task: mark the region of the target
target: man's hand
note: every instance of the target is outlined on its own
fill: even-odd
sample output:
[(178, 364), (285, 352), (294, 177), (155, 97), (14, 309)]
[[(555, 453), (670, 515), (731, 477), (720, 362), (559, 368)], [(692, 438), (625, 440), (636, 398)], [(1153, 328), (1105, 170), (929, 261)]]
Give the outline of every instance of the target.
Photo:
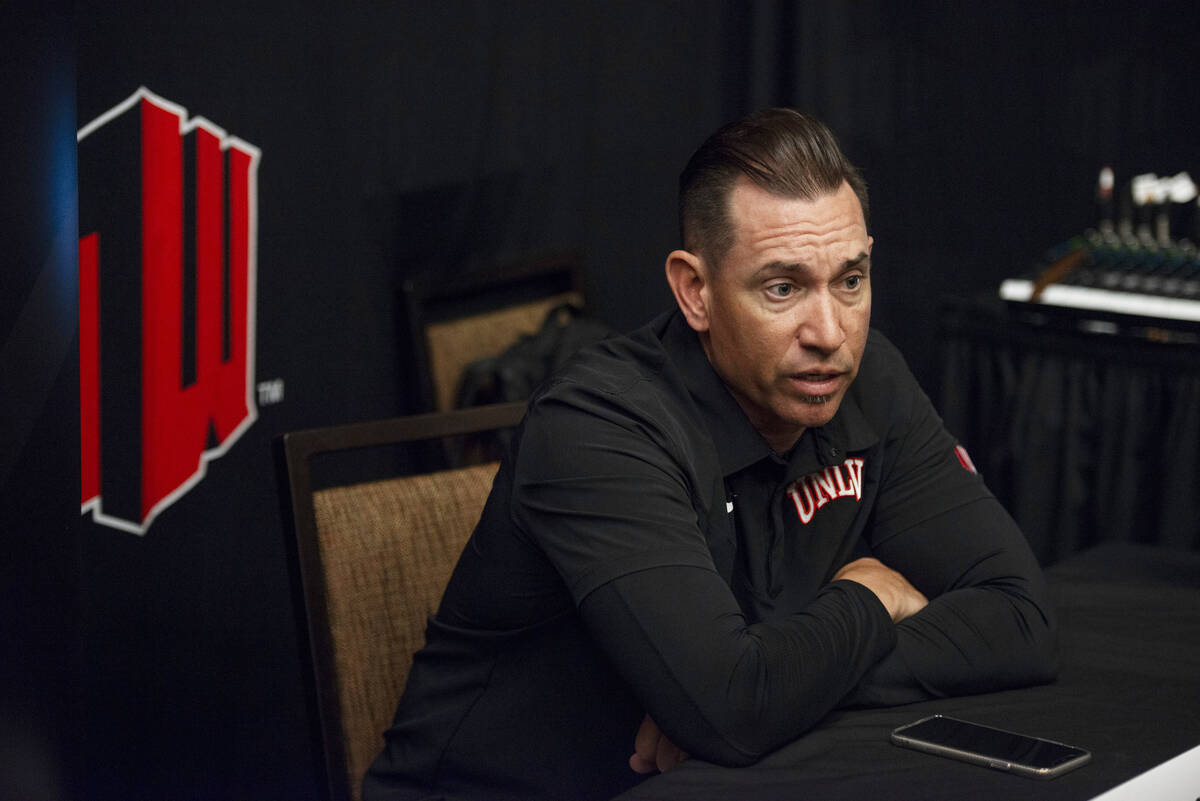
[(630, 766), (636, 773), (645, 774), (654, 771), (666, 772), (688, 758), (688, 754), (677, 747), (662, 733), (653, 719), (647, 714), (644, 718), (635, 737), (635, 752), (629, 759)]
[(894, 622), (898, 622), (918, 612), (928, 604), (928, 599), (908, 582), (903, 575), (871, 557), (863, 557), (855, 560), (845, 565), (834, 575), (833, 580), (843, 579), (858, 582), (872, 591), (884, 605)]

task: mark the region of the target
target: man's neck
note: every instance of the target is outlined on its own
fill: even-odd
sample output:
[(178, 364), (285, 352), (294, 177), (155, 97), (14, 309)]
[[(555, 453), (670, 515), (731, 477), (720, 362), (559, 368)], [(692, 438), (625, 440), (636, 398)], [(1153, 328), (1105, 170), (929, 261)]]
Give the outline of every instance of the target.
[(797, 429), (793, 428), (779, 432), (772, 432), (757, 424), (752, 416), (746, 414), (775, 454), (784, 457), (795, 446), (806, 429), (802, 428)]

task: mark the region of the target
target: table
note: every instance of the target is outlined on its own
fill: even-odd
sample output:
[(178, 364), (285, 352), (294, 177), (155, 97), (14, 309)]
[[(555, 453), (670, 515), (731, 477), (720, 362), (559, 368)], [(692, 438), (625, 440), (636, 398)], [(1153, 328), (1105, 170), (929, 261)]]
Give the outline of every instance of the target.
[(1005, 305), (996, 300), (946, 298), (939, 309), (940, 393), (933, 394), (947, 427), (968, 450), (989, 488), (1014, 516), (1042, 564), (1051, 564), (1102, 542), (1135, 542), (1185, 550), (1200, 550), (1200, 388), (1200, 323), (1191, 322), (1189, 332), (1153, 326), (1153, 321), (1028, 304)]
[[(1077, 555), (1047, 571), (1060, 619), (1060, 676), (1053, 684), (995, 693), (939, 700), (886, 709), (835, 711), (806, 735), (749, 768), (724, 768), (692, 759), (670, 772), (654, 777), (617, 797), (621, 801), (695, 801), (713, 799), (860, 801), (867, 799), (942, 801), (1005, 799), (1087, 800), (1200, 743), (1200, 554), (1131, 544), (1107, 544)], [(891, 729), (935, 712), (1077, 745), (1093, 752), (1092, 763), (1053, 780), (1030, 779), (892, 746), (887, 738)]]

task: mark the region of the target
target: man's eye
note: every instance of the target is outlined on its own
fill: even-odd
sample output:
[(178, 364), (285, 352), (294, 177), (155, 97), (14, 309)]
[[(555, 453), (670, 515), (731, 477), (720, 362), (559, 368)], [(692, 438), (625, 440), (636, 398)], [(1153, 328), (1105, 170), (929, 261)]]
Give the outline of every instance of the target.
[(786, 283), (778, 283), (768, 287), (768, 293), (774, 297), (779, 298), (785, 298), (791, 295), (793, 291), (793, 285)]
[(859, 289), (863, 281), (863, 277), (859, 275), (854, 275), (850, 276), (847, 276), (845, 280), (846, 289), (855, 290)]

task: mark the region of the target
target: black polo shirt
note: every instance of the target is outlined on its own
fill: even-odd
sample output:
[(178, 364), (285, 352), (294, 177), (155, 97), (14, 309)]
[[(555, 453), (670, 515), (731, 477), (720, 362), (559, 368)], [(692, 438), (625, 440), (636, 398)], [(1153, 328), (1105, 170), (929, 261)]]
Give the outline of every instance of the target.
[[(691, 755), (724, 764), (747, 764), (800, 735), (838, 703), (901, 703), (943, 694), (987, 690), (1044, 679), (1052, 670), (1053, 635), (1038, 568), (1017, 528), (982, 485), (891, 344), (872, 331), (858, 376), (829, 425), (807, 430), (789, 454), (773, 454), (709, 364), (694, 333), (676, 311), (629, 335), (584, 351), (535, 395), (511, 455), (501, 467), (481, 521), (464, 551), (415, 663), (386, 746), (365, 782), (366, 798), (606, 798), (640, 780), (626, 765), (637, 727), (647, 711)], [(925, 611), (895, 626), (874, 594), (855, 582), (829, 580), (845, 562), (868, 553), (897, 569), (932, 601)]]

